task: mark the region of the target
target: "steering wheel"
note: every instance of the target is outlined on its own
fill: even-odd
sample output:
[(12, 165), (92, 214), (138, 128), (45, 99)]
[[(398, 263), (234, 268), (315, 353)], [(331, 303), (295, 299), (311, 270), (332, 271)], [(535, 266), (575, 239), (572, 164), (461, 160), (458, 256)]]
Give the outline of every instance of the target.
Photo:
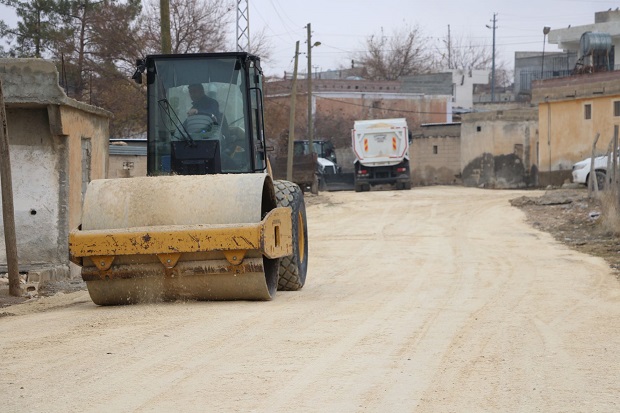
[(208, 115), (204, 114), (189, 115), (184, 122), (184, 126), (188, 133), (192, 134), (205, 133), (210, 132), (217, 123), (217, 118), (212, 114)]

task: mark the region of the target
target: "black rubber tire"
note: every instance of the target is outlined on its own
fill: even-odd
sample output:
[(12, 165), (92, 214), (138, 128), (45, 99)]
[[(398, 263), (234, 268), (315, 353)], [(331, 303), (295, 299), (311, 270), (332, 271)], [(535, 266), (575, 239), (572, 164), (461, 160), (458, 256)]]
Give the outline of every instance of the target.
[(302, 190), (295, 184), (291, 182), (282, 180), (275, 180), (274, 185), (276, 193), (277, 207), (290, 207), (292, 210), (292, 231), (293, 255), (281, 258), (279, 270), (278, 290), (283, 291), (296, 291), (302, 288), (305, 284), (308, 262), (308, 236), (305, 204)]
[(602, 191), (603, 190), (605, 190), (606, 179), (606, 175), (605, 171), (598, 171), (597, 169), (596, 174), (596, 181), (595, 181), (598, 186), (598, 189)]
[(327, 186), (324, 175), (319, 178), (319, 182), (318, 189), (320, 191), (327, 191)]

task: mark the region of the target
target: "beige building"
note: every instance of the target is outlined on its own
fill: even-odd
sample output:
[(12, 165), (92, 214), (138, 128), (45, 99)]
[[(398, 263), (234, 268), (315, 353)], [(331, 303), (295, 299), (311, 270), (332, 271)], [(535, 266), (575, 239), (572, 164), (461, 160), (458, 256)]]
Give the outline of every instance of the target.
[(571, 179), (571, 168), (574, 163), (590, 156), (594, 139), (598, 132), (601, 136), (598, 143), (598, 153), (605, 152), (614, 132), (614, 125), (620, 125), (620, 72), (615, 71), (580, 75), (534, 82), (532, 92), (532, 102), (538, 104), (539, 120), (539, 173), (541, 185), (559, 185)]
[[(60, 278), (68, 277), (70, 273), (68, 257), (68, 232), (80, 223), (83, 196), (89, 180), (106, 177), (108, 154), (108, 125), (111, 114), (106, 111), (68, 98), (58, 84), (58, 73), (53, 63), (40, 59), (0, 59), (0, 73), (6, 110), (12, 173), (19, 271), (31, 274), (31, 279)], [(0, 233), (0, 271), (6, 271), (6, 259), (4, 235)]]
[(538, 170), (536, 154), (536, 144), (538, 140), (538, 123), (536, 107), (519, 109), (499, 110), (488, 112), (464, 114), (462, 118), (461, 131), (461, 165), (462, 181), (465, 186), (475, 186), (493, 188), (519, 188), (536, 185), (536, 171)]

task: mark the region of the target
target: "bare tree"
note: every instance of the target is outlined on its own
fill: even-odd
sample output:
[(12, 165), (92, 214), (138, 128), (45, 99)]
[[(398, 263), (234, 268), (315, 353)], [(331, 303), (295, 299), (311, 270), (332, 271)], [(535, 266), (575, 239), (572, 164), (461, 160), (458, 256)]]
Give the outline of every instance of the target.
[[(437, 65), (436, 70), (449, 70), (453, 69), (470, 70), (491, 70), (493, 63), (493, 53), (492, 46), (485, 42), (477, 42), (470, 36), (453, 36), (447, 33), (446, 37), (440, 40), (440, 46), (436, 47), (435, 53)], [(496, 49), (495, 64), (495, 80), (496, 86), (505, 87), (511, 84), (511, 73), (502, 57)]]
[(407, 76), (429, 72), (433, 66), (433, 54), (428, 41), (417, 26), (413, 26), (394, 31), (391, 36), (386, 36), (382, 29), (379, 35), (374, 34), (366, 39), (366, 50), (357, 56), (355, 60), (361, 63), (365, 69), (365, 77), (371, 80), (396, 80), (403, 76)]
[(452, 37), (450, 34), (441, 40), (442, 47), (437, 47), (438, 63), (438, 67), (442, 69), (485, 69), (491, 66), (492, 60), (492, 48), (484, 43), (475, 42), (470, 36), (464, 36)]
[[(227, 29), (231, 26), (231, 12), (234, 7), (231, 1), (222, 2), (215, 0), (170, 0), (172, 53), (187, 53), (223, 51), (226, 47), (228, 33)], [(160, 52), (159, 1), (152, 1), (148, 4), (144, 18), (143, 27), (145, 28), (147, 52)]]
[(271, 53), (272, 47), (267, 37), (266, 33), (266, 29), (264, 26), (260, 31), (251, 34), (250, 48), (250, 52), (255, 55), (259, 56), (263, 62), (268, 62), (271, 57)]

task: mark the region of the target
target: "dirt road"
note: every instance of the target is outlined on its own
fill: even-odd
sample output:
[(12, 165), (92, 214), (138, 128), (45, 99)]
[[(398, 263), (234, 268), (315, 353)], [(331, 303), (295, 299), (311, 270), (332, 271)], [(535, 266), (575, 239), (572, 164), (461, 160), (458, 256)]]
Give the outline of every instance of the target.
[(158, 411), (235, 412), (620, 412), (620, 284), (603, 260), (572, 251), (525, 223), (523, 212), (510, 206), (508, 200), (525, 193), (448, 187), (431, 187), (402, 191), (328, 193), (308, 208), (310, 239), (310, 267), (307, 286), (300, 292), (281, 293), (271, 302), (196, 302), (104, 308), (93, 305), (84, 292), (42, 299), (34, 303), (6, 308), (0, 320), (0, 398), (3, 412), (145, 412)]

